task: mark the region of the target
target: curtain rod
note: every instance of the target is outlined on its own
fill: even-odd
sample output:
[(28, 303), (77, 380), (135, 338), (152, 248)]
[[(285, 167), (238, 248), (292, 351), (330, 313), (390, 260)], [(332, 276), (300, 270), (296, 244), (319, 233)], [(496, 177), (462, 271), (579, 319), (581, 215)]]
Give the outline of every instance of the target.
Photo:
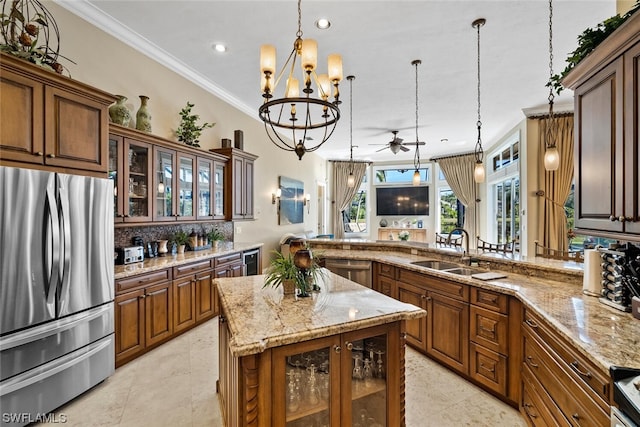
[(328, 161), (330, 162), (337, 163), (365, 163), (369, 165), (370, 165), (374, 162), (362, 160), (356, 160), (350, 161), (346, 160), (333, 160), (329, 159)]
[[(548, 113), (544, 113), (542, 114), (538, 114), (532, 115), (527, 117), (527, 119), (536, 119), (540, 120), (542, 119), (546, 119), (550, 118)], [(575, 112), (559, 112), (554, 114), (555, 117), (566, 117), (573, 116)]]
[(473, 153), (475, 152), (469, 152), (465, 153), (462, 153), (458, 154), (441, 156), (435, 157), (430, 158), (430, 161), (437, 161), (439, 160), (453, 158), (462, 157), (475, 154)]

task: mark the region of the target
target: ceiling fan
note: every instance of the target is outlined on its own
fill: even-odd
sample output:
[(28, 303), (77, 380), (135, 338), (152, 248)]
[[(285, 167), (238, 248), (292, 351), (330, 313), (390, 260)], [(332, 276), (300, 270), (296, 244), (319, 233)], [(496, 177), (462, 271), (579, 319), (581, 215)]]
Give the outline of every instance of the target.
[[(392, 132), (393, 136), (392, 140), (385, 144), (368, 144), (371, 145), (385, 145), (385, 147), (375, 151), (379, 152), (385, 149), (389, 148), (393, 154), (397, 154), (400, 150), (406, 152), (411, 150), (405, 146), (416, 145), (416, 142), (403, 142), (404, 139), (397, 137), (398, 130), (394, 130), (390, 132)], [(417, 142), (417, 145), (424, 145), (424, 142)]]

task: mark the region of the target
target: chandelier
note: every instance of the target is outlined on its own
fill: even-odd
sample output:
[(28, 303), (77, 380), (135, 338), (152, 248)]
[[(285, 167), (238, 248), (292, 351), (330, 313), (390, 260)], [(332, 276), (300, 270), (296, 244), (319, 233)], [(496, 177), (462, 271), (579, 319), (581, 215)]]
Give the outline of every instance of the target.
[(558, 169), (559, 165), (559, 154), (556, 146), (557, 128), (557, 120), (553, 109), (554, 99), (552, 79), (553, 77), (553, 70), (552, 23), (553, 9), (552, 0), (549, 0), (549, 67), (550, 79), (548, 84), (549, 88), (549, 94), (548, 98), (549, 104), (549, 111), (545, 135), (545, 143), (544, 166), (547, 171), (554, 171)]
[[(272, 45), (262, 45), (260, 53), (261, 81), (260, 85), (264, 102), (259, 108), (259, 116), (264, 123), (267, 134), (272, 142), (281, 149), (295, 152), (300, 160), (305, 153), (317, 150), (331, 136), (340, 117), (338, 85), (343, 76), (341, 55), (331, 53), (328, 57), (328, 74), (316, 74), (317, 58), (317, 42), (312, 39), (303, 39), (301, 27), (301, 0), (298, 0), (298, 29), (291, 53), (276, 77), (276, 48)], [(282, 97), (278, 98), (274, 97), (277, 87), (285, 72), (288, 72)], [(282, 138), (278, 131), (290, 131), (291, 142)], [(301, 68), (301, 80), (296, 78), (297, 62)], [(304, 96), (300, 96), (300, 80)], [(333, 85), (333, 101), (329, 100), (332, 90)], [(310, 141), (314, 141), (314, 145), (304, 145)], [(310, 131), (317, 129), (312, 138)], [(318, 96), (313, 97), (315, 87)]]
[(481, 128), (482, 124), (481, 120), (480, 85), (480, 28), (486, 23), (486, 19), (480, 18), (473, 21), (472, 26), (477, 29), (477, 140), (474, 152), (475, 158), (474, 179), (476, 183), (482, 183), (485, 179), (485, 170), (483, 162), (484, 152), (482, 147), (481, 132)]
[(415, 79), (416, 83), (415, 102), (415, 123), (416, 144), (414, 156), (414, 167), (415, 169), (412, 181), (412, 185), (416, 186), (420, 185), (421, 178), (420, 175), (420, 156), (419, 149), (418, 126), (418, 67), (421, 63), (421, 60), (417, 59), (410, 63), (415, 66)]
[(352, 129), (352, 83), (355, 78), (356, 77), (352, 75), (350, 75), (345, 78), (349, 81), (350, 89), (350, 101), (349, 103), (350, 119), (350, 170), (349, 175), (347, 181), (347, 187), (351, 188), (355, 187), (355, 177), (353, 173), (354, 166), (353, 161), (353, 152)]

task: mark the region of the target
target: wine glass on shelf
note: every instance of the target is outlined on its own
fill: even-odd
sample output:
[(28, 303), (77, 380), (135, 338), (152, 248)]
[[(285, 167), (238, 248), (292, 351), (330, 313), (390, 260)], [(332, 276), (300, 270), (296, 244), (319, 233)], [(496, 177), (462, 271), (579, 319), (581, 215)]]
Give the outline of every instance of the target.
[(372, 362), (369, 358), (365, 358), (364, 361), (364, 366), (362, 371), (362, 375), (364, 379), (365, 385), (365, 387), (371, 387), (373, 384), (373, 367)]
[(384, 379), (385, 377), (385, 373), (383, 364), (384, 364), (382, 357), (385, 351), (381, 350), (376, 350), (375, 353), (377, 354), (378, 358), (376, 362), (376, 368), (375, 373), (376, 378), (379, 378)]

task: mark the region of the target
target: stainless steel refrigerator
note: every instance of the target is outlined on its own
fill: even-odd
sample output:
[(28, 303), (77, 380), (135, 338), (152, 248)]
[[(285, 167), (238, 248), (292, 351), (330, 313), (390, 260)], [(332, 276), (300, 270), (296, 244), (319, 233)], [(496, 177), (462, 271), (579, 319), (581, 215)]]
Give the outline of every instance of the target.
[(114, 372), (114, 302), (113, 183), (107, 179), (95, 178), (0, 166), (0, 392), (1, 424), (21, 425), (42, 419), (43, 415), (57, 408), (102, 381)]

